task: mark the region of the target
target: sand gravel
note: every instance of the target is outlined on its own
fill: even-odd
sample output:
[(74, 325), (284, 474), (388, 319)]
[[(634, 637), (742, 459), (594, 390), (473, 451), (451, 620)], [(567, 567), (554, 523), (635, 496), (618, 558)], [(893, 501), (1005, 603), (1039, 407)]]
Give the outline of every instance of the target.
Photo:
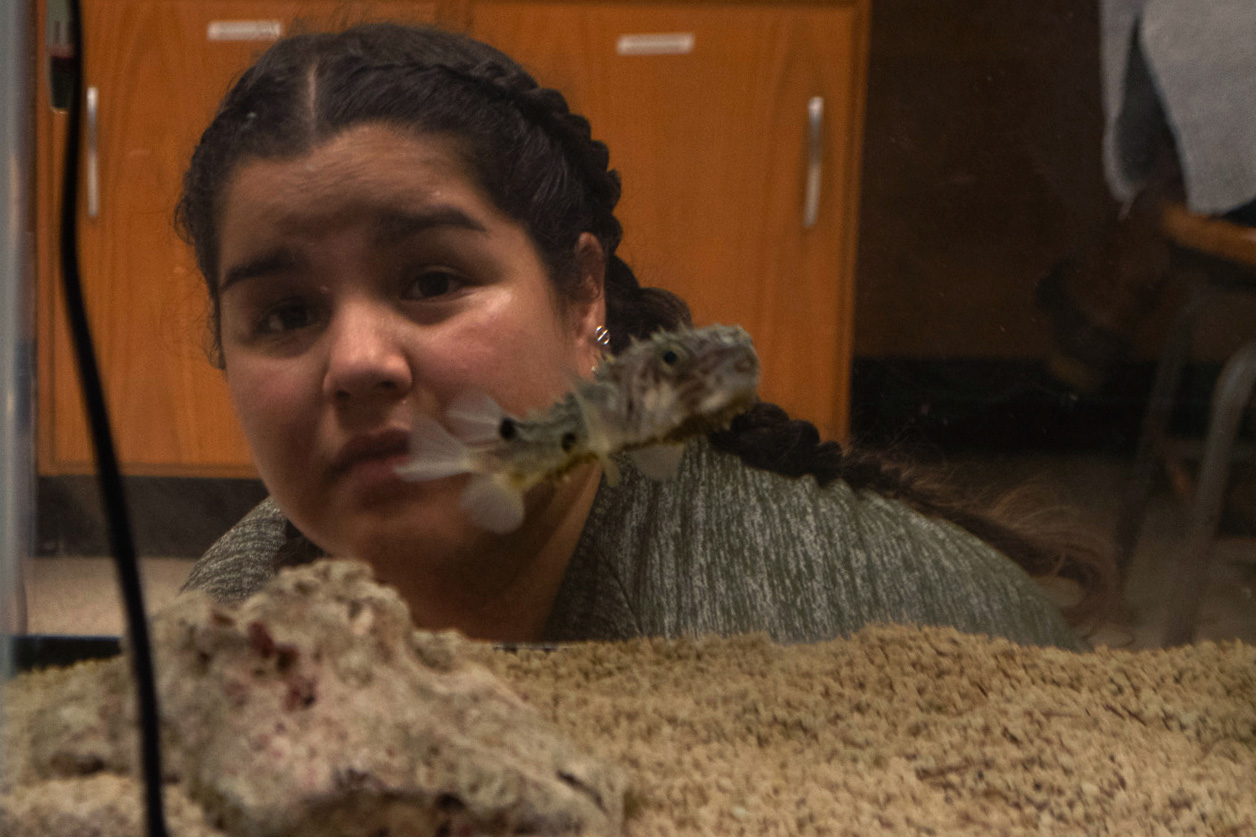
[[(807, 646), (782, 647), (763, 637), (593, 644), (507, 651), (448, 637), (436, 643), (452, 655), (436, 668), (454, 671), (483, 662), (540, 715), (581, 751), (627, 774), (623, 832), (631, 837), (661, 835), (1256, 834), (1256, 647), (1238, 642), (1201, 644), (1167, 651), (1102, 650), (1083, 654), (1015, 645), (946, 629), (873, 626), (849, 639)], [(118, 837), (137, 835), (139, 790), (128, 775), (133, 749), (116, 727), (121, 714), (91, 697), (102, 690), (117, 695), (126, 670), (115, 661), (26, 676), (8, 686), (5, 765), (0, 774), (0, 836), (20, 833), (15, 823), (40, 823), (40, 834)], [(198, 788), (181, 782), (170, 785), (173, 835), (204, 837), (235, 831), (221, 816), (204, 817)], [(388, 659), (380, 637), (408, 635), (387, 620), (349, 631), (327, 610), (328, 648), (370, 641), (374, 660)], [(349, 614), (394, 595), (354, 575), (357, 593), (333, 600)], [(32, 734), (37, 714), (68, 730), (51, 749)], [(388, 837), (427, 832), (397, 827)]]
[(883, 626), (867, 628), (851, 640), (785, 648), (760, 637), (578, 646), (493, 656), (494, 665), (528, 700), (562, 725), (579, 743), (630, 770), (627, 835), (1084, 834), (1256, 834), (1256, 648), (1241, 643), (1203, 644), (1167, 651), (1102, 650), (1084, 654), (1019, 646), (947, 630)]

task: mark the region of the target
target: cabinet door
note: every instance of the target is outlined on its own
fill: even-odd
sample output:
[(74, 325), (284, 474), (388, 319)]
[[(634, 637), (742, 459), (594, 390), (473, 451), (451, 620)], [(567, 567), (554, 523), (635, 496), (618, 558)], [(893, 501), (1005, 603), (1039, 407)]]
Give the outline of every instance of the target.
[[(472, 33), (520, 60), (546, 85), (558, 88), (592, 123), (594, 136), (609, 143), (612, 165), (622, 173), (624, 189), (619, 216), (626, 230), (621, 252), (642, 282), (675, 290), (691, 304), (697, 322), (740, 322), (755, 338), (764, 369), (762, 394), (839, 438), (846, 433), (852, 326), (854, 242), (868, 16), (867, 3), (789, 4), (515, 2), (511, 0), (481, 0), (472, 4)], [(814, 224), (803, 224), (812, 148), (819, 154), (819, 197)], [(808, 106), (823, 102), (814, 146)]]
[[(179, 240), (172, 222), (184, 170), (196, 142), (230, 83), (280, 30), (323, 30), (373, 18), (428, 22), (436, 18), (435, 2), (384, 2), (213, 0), (88, 0), (84, 4), (85, 84), (96, 91), (96, 177), (99, 185), (97, 205), (87, 210), (88, 154), (81, 168), (80, 245), (84, 290), (121, 465), (130, 474), (248, 476), (253, 470), (220, 373), (209, 365), (206, 354), (205, 293), (189, 248)], [(41, 77), (38, 118), (40, 392), (39, 471), (45, 474), (81, 472), (93, 468), (75, 364), (65, 323), (55, 257), (65, 116), (50, 109), (46, 78)]]

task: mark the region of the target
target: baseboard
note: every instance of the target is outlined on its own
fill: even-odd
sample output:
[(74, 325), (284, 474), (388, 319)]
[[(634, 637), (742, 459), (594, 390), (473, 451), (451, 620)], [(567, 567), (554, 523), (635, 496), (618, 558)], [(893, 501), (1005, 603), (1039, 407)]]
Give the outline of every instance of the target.
[[(267, 495), (260, 480), (147, 477), (125, 477), (124, 487), (139, 556), (198, 557), (221, 535)], [(94, 476), (41, 477), (37, 480), (35, 550), (37, 555), (107, 555), (110, 551), (97, 482)]]

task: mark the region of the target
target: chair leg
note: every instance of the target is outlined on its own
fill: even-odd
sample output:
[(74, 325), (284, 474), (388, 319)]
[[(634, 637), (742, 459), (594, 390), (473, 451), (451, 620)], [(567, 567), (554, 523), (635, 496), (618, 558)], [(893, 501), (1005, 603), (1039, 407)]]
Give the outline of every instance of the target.
[(1200, 294), (1181, 309), (1169, 333), (1159, 361), (1153, 386), (1144, 417), (1130, 479), (1126, 486), (1119, 511), (1114, 535), (1116, 563), (1121, 584), (1125, 582), (1144, 520), (1146, 506), (1156, 471), (1189, 348), (1194, 321), (1208, 301), (1207, 295)]
[(1256, 340), (1246, 344), (1227, 361), (1218, 379), (1214, 392), (1200, 475), (1186, 540), (1172, 565), (1165, 589), (1171, 597), (1163, 645), (1167, 647), (1192, 642), (1207, 580), (1210, 548), (1215, 537), (1224, 503), (1233, 446), (1239, 425), (1256, 382)]

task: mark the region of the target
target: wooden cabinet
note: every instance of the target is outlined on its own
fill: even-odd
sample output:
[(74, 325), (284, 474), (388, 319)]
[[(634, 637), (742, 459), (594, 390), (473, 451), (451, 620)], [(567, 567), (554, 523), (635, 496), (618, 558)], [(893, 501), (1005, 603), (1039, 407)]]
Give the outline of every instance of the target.
[[(419, 21), (437, 20), (436, 3), (377, 0), (367, 3), (320, 0), (261, 2), (254, 0), (83, 0), (85, 85), (96, 92), (94, 176), (91, 149), (85, 148), (81, 167), (80, 258), (84, 291), (121, 465), (131, 474), (242, 476), (254, 474), (250, 456), (230, 405), (224, 380), (206, 359), (205, 294), (189, 248), (180, 241), (173, 227), (174, 209), (190, 153), (230, 83), (279, 31), (328, 29), (371, 18)], [(52, 109), (45, 60), (41, 60), (37, 90), (38, 410), (38, 467), (41, 474), (83, 473), (94, 468), (57, 274), (56, 249), (66, 116)], [(90, 207), (87, 184), (93, 175), (99, 185), (97, 202)]]
[[(626, 232), (621, 252), (642, 282), (674, 289), (691, 304), (697, 323), (740, 322), (754, 337), (763, 361), (763, 396), (818, 424), (828, 436), (844, 437), (847, 425), (860, 141), (869, 10), (866, 2), (801, 3), (529, 2), (489, 0), (472, 4), (471, 32), (521, 61), (545, 84), (565, 92), (573, 108), (589, 117), (596, 137), (607, 142), (625, 187), (619, 215)], [(803, 223), (812, 153), (818, 154), (818, 201), (813, 224)], [(813, 136), (809, 109), (814, 101), (822, 105), (817, 136)]]
[[(627, 230), (622, 252), (643, 282), (673, 288), (689, 301), (699, 322), (739, 322), (754, 335), (764, 362), (764, 394), (837, 436), (845, 434), (851, 338), (854, 240), (868, 10), (866, 0), (820, 4), (765, 2), (757, 4), (363, 0), (84, 0), (85, 83), (97, 91), (95, 160), (100, 199), (93, 215), (79, 205), (84, 287), (122, 467), (131, 474), (234, 476), (254, 473), (220, 375), (205, 359), (204, 292), (190, 252), (173, 231), (173, 213), (183, 171), (197, 138), (232, 79), (266, 46), (265, 33), (281, 28), (327, 29), (366, 19), (433, 21), (464, 28), (521, 59), (545, 84), (562, 89), (608, 143), (626, 184), (620, 215)], [(38, 457), (40, 474), (84, 473), (93, 466), (61, 300), (55, 253), (65, 116), (51, 109), (46, 71), (39, 73), (37, 128), (39, 395)], [(815, 224), (804, 227), (804, 198), (812, 153), (819, 154)], [(814, 138), (807, 109), (814, 100), (824, 102)]]

